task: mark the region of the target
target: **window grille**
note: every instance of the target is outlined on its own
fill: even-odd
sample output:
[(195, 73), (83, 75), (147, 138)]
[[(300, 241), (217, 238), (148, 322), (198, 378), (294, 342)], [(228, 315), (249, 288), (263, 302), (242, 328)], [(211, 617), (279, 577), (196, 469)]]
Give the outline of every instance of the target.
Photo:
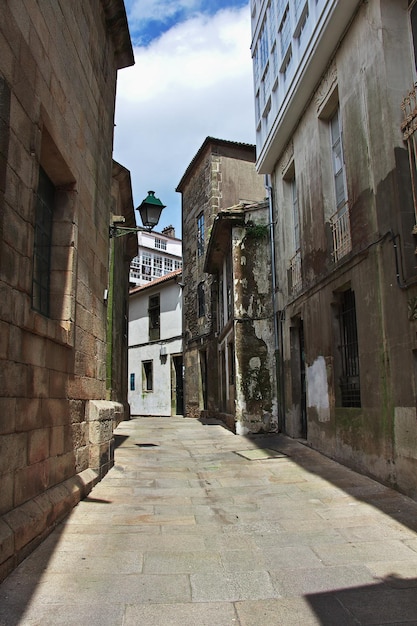
[(33, 264), (32, 305), (35, 310), (46, 316), (49, 316), (50, 282), (53, 215), (55, 192), (54, 185), (42, 168), (39, 169), (39, 180), (36, 198), (36, 209), (34, 241)]
[(294, 256), (290, 260), (291, 287), (293, 292), (297, 290), (301, 286), (302, 282), (301, 265), (301, 253), (299, 249)]
[(333, 252), (332, 254), (334, 262), (338, 261), (344, 256), (349, 253), (352, 247), (351, 242), (350, 216), (348, 208), (348, 203), (345, 203), (330, 219), (333, 241)]
[(359, 356), (357, 330), (355, 296), (354, 292), (349, 289), (341, 294), (340, 319), (340, 351), (342, 370), (340, 379), (341, 401), (343, 407), (361, 407), (361, 401), (359, 367)]

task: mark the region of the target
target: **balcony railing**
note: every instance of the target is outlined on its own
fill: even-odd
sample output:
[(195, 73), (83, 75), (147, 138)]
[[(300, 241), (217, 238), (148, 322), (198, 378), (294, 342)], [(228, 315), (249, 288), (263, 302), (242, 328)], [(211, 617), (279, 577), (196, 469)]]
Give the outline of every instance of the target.
[(332, 255), (335, 262), (339, 261), (340, 259), (351, 251), (351, 238), (350, 219), (348, 203), (346, 203), (330, 218), (333, 240), (333, 251)]
[(299, 249), (294, 256), (290, 260), (291, 289), (293, 293), (298, 290), (302, 285), (301, 262), (301, 253)]

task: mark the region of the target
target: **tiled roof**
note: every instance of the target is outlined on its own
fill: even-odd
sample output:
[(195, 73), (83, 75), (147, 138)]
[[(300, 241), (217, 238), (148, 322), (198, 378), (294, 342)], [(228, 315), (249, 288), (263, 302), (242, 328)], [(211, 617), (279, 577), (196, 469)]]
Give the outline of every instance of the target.
[(153, 280), (144, 285), (141, 285), (137, 287), (133, 288), (129, 290), (129, 295), (133, 295), (152, 287), (174, 279), (182, 275), (182, 270), (181, 268)]

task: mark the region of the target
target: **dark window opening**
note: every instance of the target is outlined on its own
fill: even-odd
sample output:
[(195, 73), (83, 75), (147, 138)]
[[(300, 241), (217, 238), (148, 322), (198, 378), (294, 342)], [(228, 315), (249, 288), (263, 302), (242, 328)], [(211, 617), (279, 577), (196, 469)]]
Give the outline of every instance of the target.
[(143, 369), (143, 390), (146, 391), (153, 391), (153, 372), (152, 361), (145, 361), (142, 363)]
[(32, 298), (32, 305), (34, 309), (45, 316), (49, 316), (50, 308), (49, 304), (50, 298), (51, 251), (52, 239), (53, 214), (55, 194), (55, 187), (47, 175), (41, 167), (39, 173), (39, 180), (36, 198), (35, 231), (34, 236), (33, 271)]
[(160, 299), (159, 294), (157, 294), (149, 297), (149, 305), (148, 309), (149, 321), (149, 340), (151, 341), (160, 340)]
[(202, 213), (198, 216), (197, 221), (197, 253), (198, 257), (203, 256), (204, 252), (204, 214)]
[(341, 365), (342, 369), (340, 379), (341, 401), (343, 407), (361, 407), (361, 401), (359, 367), (359, 358), (356, 315), (355, 295), (353, 291), (349, 289), (341, 293), (340, 320), (340, 344), (339, 348), (341, 357)]
[(130, 375), (130, 390), (133, 391), (135, 390), (135, 375), (136, 374), (132, 373)]
[(204, 285), (203, 283), (199, 283), (197, 289), (197, 301), (198, 317), (203, 317), (205, 314), (205, 300)]

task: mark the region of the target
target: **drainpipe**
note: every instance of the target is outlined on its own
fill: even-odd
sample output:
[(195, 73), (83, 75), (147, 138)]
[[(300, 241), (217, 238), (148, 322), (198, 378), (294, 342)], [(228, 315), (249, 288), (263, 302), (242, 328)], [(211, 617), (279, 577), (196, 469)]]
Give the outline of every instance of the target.
[(272, 288), (273, 310), (274, 340), (274, 348), (276, 371), (276, 388), (278, 407), (278, 429), (283, 432), (285, 428), (285, 415), (284, 392), (284, 388), (281, 375), (282, 363), (280, 347), (280, 337), (278, 325), (278, 313), (276, 293), (277, 293), (276, 270), (275, 242), (272, 187), (269, 173), (266, 174), (264, 180), (264, 186), (268, 193), (270, 237), (271, 255)]

